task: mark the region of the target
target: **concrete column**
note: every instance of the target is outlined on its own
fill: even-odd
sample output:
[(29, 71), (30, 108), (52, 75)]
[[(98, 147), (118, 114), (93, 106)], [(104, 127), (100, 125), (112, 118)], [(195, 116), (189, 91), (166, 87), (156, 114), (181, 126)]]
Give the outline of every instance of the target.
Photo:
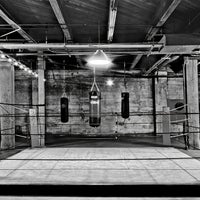
[[(45, 103), (45, 83), (44, 79), (45, 79), (44, 75), (44, 71), (46, 66), (45, 60), (43, 56), (38, 56), (38, 104), (40, 105), (44, 105)], [(39, 127), (38, 125), (39, 130), (38, 131), (40, 135), (40, 145), (41, 147), (45, 145), (45, 121), (46, 123), (45, 114), (45, 106), (39, 106), (38, 109), (38, 115), (39, 113), (38, 122)]]
[[(157, 115), (156, 120), (156, 124), (157, 132), (158, 134), (163, 132), (163, 126), (162, 119), (162, 115), (158, 115), (159, 113), (162, 114), (163, 112), (163, 107), (167, 107), (167, 94), (168, 96), (167, 90), (168, 92), (167, 78), (163, 77), (161, 77), (157, 79), (155, 77), (155, 97), (156, 113)], [(167, 72), (165, 71), (160, 71), (159, 70), (158, 75), (166, 75), (167, 77)]]
[(169, 107), (163, 107), (163, 114), (162, 118), (163, 122), (163, 138), (162, 136), (163, 140), (163, 144), (165, 145), (169, 145), (167, 146), (171, 145), (170, 132), (171, 132), (170, 127), (170, 111)]
[(196, 148), (200, 148), (200, 138), (199, 133), (193, 133), (195, 132), (199, 132), (199, 114), (191, 114), (194, 113), (199, 113), (199, 102), (198, 83), (198, 61), (196, 60), (191, 59), (187, 57), (185, 59), (185, 70), (184, 68), (185, 80), (186, 92), (185, 92), (187, 107), (188, 116), (189, 134), (189, 144)]
[[(15, 148), (15, 123), (14, 112), (14, 108), (8, 105), (4, 105), (0, 104), (0, 112), (1, 116), (0, 120), (1, 136), (1, 149), (11, 149)], [(5, 59), (1, 59), (0, 62), (0, 103), (13, 104), (15, 103), (14, 84), (14, 66)]]

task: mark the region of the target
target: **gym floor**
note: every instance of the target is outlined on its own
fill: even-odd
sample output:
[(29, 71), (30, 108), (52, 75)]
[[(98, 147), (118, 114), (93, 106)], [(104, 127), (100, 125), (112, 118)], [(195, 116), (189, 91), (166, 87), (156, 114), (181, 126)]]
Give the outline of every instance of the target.
[(0, 151), (1, 158), (0, 167), (0, 186), (22, 186), (39, 185), (42, 189), (45, 185), (52, 186), (95, 186), (118, 186), (116, 185), (125, 186), (149, 185), (152, 186), (169, 185), (177, 186), (200, 185), (200, 159), (198, 150), (184, 150), (184, 145), (181, 139), (177, 140), (173, 140), (173, 147), (167, 147), (162, 145), (161, 138), (128, 138), (123, 137), (115, 138), (80, 138), (59, 136), (55, 136), (49, 139), (45, 148), (36, 148), (32, 149), (26, 146), (22, 140), (17, 141), (18, 148), (14, 150)]

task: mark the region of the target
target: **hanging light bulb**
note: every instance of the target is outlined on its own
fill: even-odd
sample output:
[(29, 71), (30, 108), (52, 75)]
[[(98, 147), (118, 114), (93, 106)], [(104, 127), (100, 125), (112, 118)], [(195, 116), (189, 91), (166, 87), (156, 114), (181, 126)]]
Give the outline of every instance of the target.
[(36, 72), (34, 75), (37, 79), (38, 75)]
[(24, 69), (24, 67), (21, 63), (19, 66), (20, 69)]
[(8, 62), (12, 62), (13, 61), (12, 58), (8, 58)]
[(16, 61), (14, 61), (14, 65), (17, 66), (18, 66), (18, 62)]
[(5, 54), (2, 53), (0, 57), (3, 59), (6, 58)]
[(28, 73), (31, 74), (32, 72), (31, 68), (30, 70), (29, 68)]
[(88, 59), (88, 64), (98, 66), (107, 66), (112, 63), (111, 62), (111, 61), (108, 57), (103, 51), (104, 50), (97, 50), (92, 56), (92, 57)]
[(114, 84), (112, 79), (108, 79), (106, 82), (106, 83), (108, 86), (112, 86)]

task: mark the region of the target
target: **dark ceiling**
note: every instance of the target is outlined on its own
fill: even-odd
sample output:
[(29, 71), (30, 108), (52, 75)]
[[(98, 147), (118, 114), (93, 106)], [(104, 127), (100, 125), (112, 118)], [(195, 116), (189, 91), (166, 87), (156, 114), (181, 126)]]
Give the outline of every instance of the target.
[[(113, 62), (112, 70), (120, 71), (124, 69), (124, 61), (126, 64), (126, 69), (133, 73), (139, 69), (143, 73), (157, 69), (164, 64), (169, 64), (175, 60), (184, 57), (182, 56), (192, 54), (193, 50), (200, 48), (200, 0), (99, 0), (0, 0), (0, 7), (1, 11), (0, 16), (0, 49), (5, 52), (25, 62), (31, 62), (36, 60), (37, 51), (43, 51), (49, 62), (49, 68), (55, 67), (62, 67), (62, 63), (68, 63), (73, 68), (82, 68), (86, 67), (85, 58), (97, 49), (102, 47), (107, 54), (112, 58)], [(55, 44), (65, 44), (65, 46), (54, 47)], [(22, 46), (27, 44), (34, 45), (30, 47)], [(168, 54), (168, 59), (162, 59)], [(45, 46), (45, 44), (52, 44), (52, 46)], [(113, 20), (108, 20), (110, 15)], [(112, 37), (108, 37), (109, 31)], [(10, 43), (17, 46), (9, 46)], [(78, 47), (74, 47), (77, 43)], [(122, 48), (120, 44), (124, 45)], [(88, 45), (83, 47), (84, 44)]]

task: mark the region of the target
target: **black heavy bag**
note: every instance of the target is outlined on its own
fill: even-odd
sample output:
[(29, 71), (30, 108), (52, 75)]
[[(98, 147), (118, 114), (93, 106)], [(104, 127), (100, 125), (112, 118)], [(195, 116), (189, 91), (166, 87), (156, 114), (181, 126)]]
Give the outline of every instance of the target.
[(122, 92), (121, 95), (121, 99), (122, 97), (121, 102), (121, 116), (126, 119), (127, 118), (129, 118), (129, 93), (127, 92)]
[(68, 113), (68, 98), (66, 97), (61, 97), (60, 101), (61, 109), (61, 122), (68, 122), (69, 118)]
[(90, 112), (89, 121), (89, 125), (93, 127), (97, 127), (100, 126), (101, 120), (101, 103), (100, 105), (101, 93), (98, 91), (91, 91), (89, 92), (89, 96)]

